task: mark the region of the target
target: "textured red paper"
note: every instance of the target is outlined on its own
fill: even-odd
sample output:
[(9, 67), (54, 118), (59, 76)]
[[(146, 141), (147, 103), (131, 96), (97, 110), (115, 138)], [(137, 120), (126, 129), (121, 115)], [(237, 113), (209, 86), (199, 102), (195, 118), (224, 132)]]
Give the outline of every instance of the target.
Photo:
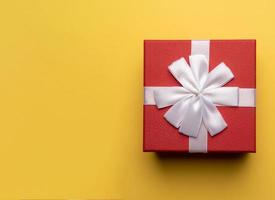
[[(237, 86), (241, 88), (256, 88), (256, 40), (211, 40), (210, 45), (210, 71), (221, 62), (226, 63), (234, 74), (235, 78), (225, 86)], [(224, 131), (214, 137), (208, 136), (208, 152), (256, 152), (255, 137), (255, 116), (256, 108), (246, 107), (218, 107), (228, 126)], [(162, 40), (146, 40), (144, 43), (144, 86), (181, 86), (173, 77), (168, 70), (168, 66), (174, 61), (183, 56), (187, 61), (191, 51), (191, 40), (166, 41)], [(144, 141), (143, 150), (156, 152), (163, 151), (175, 151), (188, 152), (188, 137), (179, 133), (177, 129), (170, 125), (163, 117), (164, 113), (170, 108), (158, 109), (152, 105), (144, 105)]]

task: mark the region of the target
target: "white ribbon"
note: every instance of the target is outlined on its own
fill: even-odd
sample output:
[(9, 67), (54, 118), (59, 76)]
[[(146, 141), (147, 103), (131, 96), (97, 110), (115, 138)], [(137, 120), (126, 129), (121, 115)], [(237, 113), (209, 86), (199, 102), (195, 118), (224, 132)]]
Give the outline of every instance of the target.
[[(240, 89), (237, 87), (222, 87), (227, 83), (234, 78), (234, 76), (230, 69), (222, 62), (209, 73), (209, 67), (208, 56), (196, 54), (189, 56), (190, 67), (184, 58), (174, 61), (168, 68), (170, 72), (174, 77), (183, 87), (145, 87), (145, 105), (157, 105), (158, 108), (171, 107), (165, 114), (164, 117), (170, 124), (179, 129), (179, 132), (190, 137), (189, 142), (189, 152), (207, 152), (207, 130), (212, 137), (224, 130), (228, 126), (216, 106), (255, 106), (255, 89)], [(206, 48), (198, 48), (203, 50), (204, 52)], [(197, 51), (195, 47), (193, 51)]]

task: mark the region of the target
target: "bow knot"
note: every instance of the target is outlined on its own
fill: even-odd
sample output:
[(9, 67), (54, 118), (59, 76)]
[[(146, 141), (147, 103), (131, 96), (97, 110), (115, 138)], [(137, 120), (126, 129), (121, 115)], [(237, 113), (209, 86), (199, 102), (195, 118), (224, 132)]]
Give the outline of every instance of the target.
[(181, 58), (172, 63), (168, 68), (171, 73), (174, 77), (183, 87), (172, 87), (168, 90), (163, 90), (155, 91), (154, 96), (158, 108), (164, 108), (162, 107), (172, 106), (165, 114), (164, 116), (167, 121), (177, 128), (179, 128), (179, 132), (192, 137), (197, 137), (200, 129), (204, 124), (211, 136), (216, 135), (227, 127), (227, 125), (217, 108), (216, 105), (234, 106), (238, 106), (238, 87), (221, 87), (234, 78), (234, 76), (230, 69), (222, 62), (209, 73), (209, 66), (207, 58), (203, 55), (191, 55), (189, 58), (190, 67), (184, 58)]

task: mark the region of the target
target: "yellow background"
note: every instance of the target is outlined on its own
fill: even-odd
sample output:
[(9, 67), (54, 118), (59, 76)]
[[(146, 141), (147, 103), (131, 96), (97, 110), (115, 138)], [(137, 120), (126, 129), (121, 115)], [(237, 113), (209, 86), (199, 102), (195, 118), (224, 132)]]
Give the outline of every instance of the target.
[[(275, 12), (275, 1), (271, 0), (233, 0), (229, 1), (221, 0), (115, 0), (111, 1), (97, 0), (1, 0), (0, 5), (0, 177), (0, 199), (124, 199), (130, 200), (199, 199), (224, 200), (241, 199), (275, 199), (275, 126), (274, 122), (275, 100), (275, 30), (274, 26)], [(143, 46), (143, 39), (209, 39), (257, 39), (257, 153), (244, 156), (205, 156), (159, 155), (142, 152)]]

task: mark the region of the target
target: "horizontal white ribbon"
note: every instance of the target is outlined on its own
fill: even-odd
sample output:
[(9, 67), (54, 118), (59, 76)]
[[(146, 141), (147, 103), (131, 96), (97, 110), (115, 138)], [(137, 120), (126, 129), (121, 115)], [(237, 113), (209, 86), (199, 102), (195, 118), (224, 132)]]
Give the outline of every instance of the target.
[[(174, 92), (178, 90), (181, 91), (182, 89), (183, 88), (179, 86), (165, 87), (161, 87), (147, 86), (149, 87), (144, 87), (144, 105), (156, 105), (154, 94), (155, 91), (162, 91), (165, 93), (170, 93)], [(238, 107), (255, 107), (256, 105), (255, 99), (256, 93), (256, 89), (250, 88), (238, 88)], [(224, 105), (214, 104), (217, 106), (226, 106)], [(215, 96), (215, 98), (220, 98), (217, 96)], [(226, 88), (232, 88), (230, 87), (223, 87)], [(231, 87), (234, 88), (236, 87)]]
[(183, 87), (174, 86), (176, 87), (144, 87), (144, 105), (155, 105), (160, 108), (171, 106), (164, 116), (167, 121), (175, 127), (179, 128), (179, 132), (188, 136), (189, 136), (189, 152), (207, 152), (207, 130), (212, 137), (224, 130), (228, 126), (216, 106), (232, 106), (255, 107), (255, 89), (251, 88), (225, 87), (221, 87), (234, 78), (234, 76), (230, 69), (222, 62), (209, 73), (209, 41), (192, 41), (192, 54), (189, 58), (190, 67), (189, 65), (183, 57), (173, 62), (168, 68), (170, 72), (174, 77)]

